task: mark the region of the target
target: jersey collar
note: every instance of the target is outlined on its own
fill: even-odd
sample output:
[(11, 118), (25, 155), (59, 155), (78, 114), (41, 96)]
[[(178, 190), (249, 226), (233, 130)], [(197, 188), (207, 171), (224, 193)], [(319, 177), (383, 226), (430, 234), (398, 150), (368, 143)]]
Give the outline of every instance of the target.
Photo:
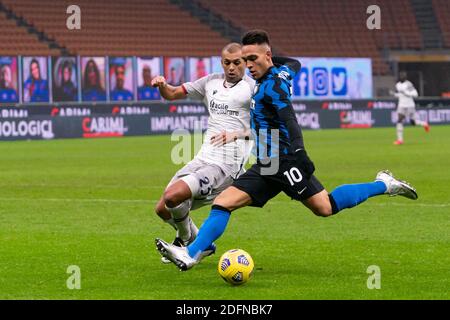
[(269, 75), (273, 74), (273, 70), (277, 67), (274, 65), (270, 67), (269, 68), (266, 72), (258, 81), (259, 82), (261, 82), (266, 79)]

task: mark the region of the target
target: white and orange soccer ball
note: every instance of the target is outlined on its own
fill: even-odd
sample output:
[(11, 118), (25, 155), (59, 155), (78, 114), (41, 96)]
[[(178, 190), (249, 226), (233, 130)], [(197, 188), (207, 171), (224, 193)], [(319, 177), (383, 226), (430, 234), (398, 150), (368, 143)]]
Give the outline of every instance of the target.
[(233, 249), (224, 253), (221, 257), (218, 264), (218, 271), (221, 277), (227, 282), (233, 285), (240, 285), (246, 283), (252, 276), (254, 268), (254, 263), (252, 258), (249, 253), (241, 249)]

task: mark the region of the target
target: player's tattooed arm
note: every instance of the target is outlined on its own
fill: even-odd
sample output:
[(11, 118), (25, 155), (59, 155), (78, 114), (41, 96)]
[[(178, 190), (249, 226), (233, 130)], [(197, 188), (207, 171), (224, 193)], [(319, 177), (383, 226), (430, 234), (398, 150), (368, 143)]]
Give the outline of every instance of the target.
[(187, 94), (187, 93), (183, 87), (184, 86), (172, 86), (167, 83), (166, 79), (162, 76), (156, 76), (156, 77), (152, 79), (151, 84), (153, 87), (157, 87), (159, 90), (162, 97), (167, 100), (175, 100), (182, 99), (186, 98)]

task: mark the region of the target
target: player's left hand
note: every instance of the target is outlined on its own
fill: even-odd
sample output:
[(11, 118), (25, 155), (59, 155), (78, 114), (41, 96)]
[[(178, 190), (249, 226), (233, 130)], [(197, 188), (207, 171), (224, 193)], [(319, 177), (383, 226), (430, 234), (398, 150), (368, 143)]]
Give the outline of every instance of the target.
[(236, 133), (232, 132), (223, 131), (219, 134), (217, 134), (211, 137), (211, 144), (215, 146), (221, 146), (223, 145), (231, 142), (236, 141), (237, 137)]
[(295, 152), (296, 162), (297, 165), (304, 175), (306, 179), (309, 179), (314, 172), (315, 168), (314, 164), (309, 157), (304, 149), (300, 149)]

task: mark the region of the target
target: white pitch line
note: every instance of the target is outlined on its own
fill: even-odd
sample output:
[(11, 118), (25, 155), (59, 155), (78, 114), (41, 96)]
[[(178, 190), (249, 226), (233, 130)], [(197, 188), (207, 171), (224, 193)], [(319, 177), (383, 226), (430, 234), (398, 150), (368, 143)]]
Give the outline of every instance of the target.
[[(77, 188), (90, 188), (92, 187), (87, 185), (65, 184), (67, 185), (61, 184), (50, 184), (40, 183), (38, 184), (0, 184), (0, 187), (10, 188), (11, 187), (27, 188), (28, 187), (39, 187), (62, 188), (68, 188), (72, 187)], [(95, 185), (96, 190), (97, 189), (161, 189), (162, 191), (167, 187), (165, 186), (130, 186), (126, 188), (122, 186), (116, 185), (118, 186), (112, 185)]]
[(38, 201), (61, 202), (92, 202), (115, 203), (155, 203), (158, 201), (156, 200), (131, 199), (101, 199), (91, 198), (93, 199), (85, 198), (80, 199), (74, 198), (0, 198), (0, 201)]
[[(61, 202), (84, 202), (119, 203), (155, 203), (159, 200), (148, 199), (150, 200), (140, 199), (113, 199), (101, 198), (103, 199), (95, 198), (21, 198), (7, 197), (5, 198), (0, 198), (0, 201), (38, 201)], [(369, 202), (362, 205), (369, 206), (380, 206), (387, 207), (391, 206), (412, 207), (432, 207), (441, 208), (450, 207), (450, 203), (443, 203), (439, 204), (435, 203), (398, 203), (394, 202), (388, 203), (371, 203)], [(268, 204), (285, 205), (301, 205), (297, 202), (289, 201), (269, 201)]]
[[(361, 205), (366, 206), (380, 206), (387, 207), (391, 206), (410, 207), (439, 207), (437, 208), (444, 207), (450, 207), (450, 203), (444, 203), (440, 204), (432, 203), (419, 203), (415, 202), (407, 203), (399, 203), (395, 202), (387, 203), (372, 203), (368, 202)], [(268, 204), (279, 204), (296, 205), (300, 205), (298, 204), (300, 203), (291, 201), (291, 202), (274, 201), (270, 202), (269, 200)]]
[(394, 203), (382, 203), (372, 204), (370, 205), (381, 206), (387, 206), (385, 207), (392, 206), (401, 206), (428, 207), (450, 207), (450, 203), (435, 204), (431, 203), (432, 204), (424, 203), (398, 203), (392, 202)]

